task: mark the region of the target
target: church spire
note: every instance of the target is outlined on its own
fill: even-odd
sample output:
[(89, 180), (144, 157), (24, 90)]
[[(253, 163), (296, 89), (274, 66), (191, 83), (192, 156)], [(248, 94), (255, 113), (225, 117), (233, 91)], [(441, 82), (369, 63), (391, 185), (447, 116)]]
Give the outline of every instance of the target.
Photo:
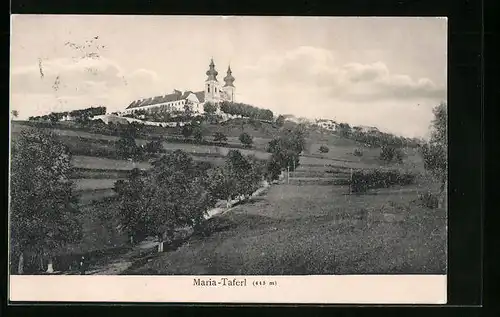
[(209, 70), (206, 73), (206, 74), (208, 77), (206, 81), (208, 81), (212, 80), (217, 81), (216, 75), (217, 77), (218, 73), (215, 69), (215, 65), (212, 57), (211, 62), (209, 66)]
[(224, 77), (225, 84), (224, 87), (229, 86), (234, 87), (233, 81), (234, 83), (235, 79), (232, 75), (232, 72), (229, 64), (226, 77)]

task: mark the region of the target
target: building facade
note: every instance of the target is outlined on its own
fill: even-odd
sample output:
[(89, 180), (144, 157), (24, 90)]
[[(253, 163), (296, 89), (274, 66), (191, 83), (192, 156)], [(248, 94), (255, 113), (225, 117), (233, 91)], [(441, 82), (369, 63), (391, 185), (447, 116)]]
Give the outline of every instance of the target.
[(228, 65), (227, 73), (223, 80), (225, 85), (221, 85), (217, 78), (218, 72), (212, 59), (209, 65), (209, 68), (206, 73), (207, 77), (205, 81), (205, 86), (203, 91), (186, 91), (182, 92), (176, 89), (170, 94), (143, 99), (133, 101), (125, 110), (119, 113), (121, 115), (130, 114), (138, 110), (153, 111), (168, 112), (172, 113), (179, 112), (184, 112), (188, 107), (194, 114), (200, 114), (204, 112), (204, 104), (208, 102), (218, 104), (224, 101), (235, 102), (235, 88), (234, 83), (235, 79), (232, 75), (231, 67)]

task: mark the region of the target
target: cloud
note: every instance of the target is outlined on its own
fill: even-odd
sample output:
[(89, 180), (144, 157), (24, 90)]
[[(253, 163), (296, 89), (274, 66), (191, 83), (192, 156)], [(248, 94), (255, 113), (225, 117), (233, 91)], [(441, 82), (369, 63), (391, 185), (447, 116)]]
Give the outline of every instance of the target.
[(430, 79), (424, 78), (414, 79), (407, 75), (393, 74), (388, 68), (386, 64), (381, 61), (369, 64), (351, 63), (340, 65), (336, 64), (333, 52), (324, 49), (302, 46), (283, 54), (275, 53), (261, 58), (256, 64), (247, 68), (253, 80), (271, 85), (276, 82), (287, 85), (294, 86), (299, 85), (316, 87), (318, 92), (325, 94), (325, 98), (330, 98), (356, 102), (371, 102), (381, 100), (404, 100), (431, 99), (438, 100), (446, 99), (446, 88), (437, 86)]
[(139, 69), (126, 73), (122, 67), (113, 61), (105, 58), (62, 58), (50, 60), (42, 60), (32, 65), (16, 68), (11, 71), (11, 107), (20, 111), (21, 117), (32, 112), (40, 114), (56, 111), (70, 110), (99, 104), (107, 106), (111, 110), (121, 109), (140, 96), (155, 92), (163, 86), (159, 77), (153, 70)]

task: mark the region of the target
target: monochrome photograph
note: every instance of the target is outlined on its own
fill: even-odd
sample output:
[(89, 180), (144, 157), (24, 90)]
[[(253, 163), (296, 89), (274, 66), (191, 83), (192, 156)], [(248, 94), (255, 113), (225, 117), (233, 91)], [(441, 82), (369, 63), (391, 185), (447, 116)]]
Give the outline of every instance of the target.
[[(253, 283), (244, 276), (447, 275), (447, 19), (435, 17), (416, 18), (339, 17), (14, 15), (11, 19), (10, 78), (9, 270), (11, 276), (109, 275), (114, 276), (197, 276), (188, 281), (193, 286), (246, 286)], [(262, 282), (272, 286), (280, 283), (269, 279)]]

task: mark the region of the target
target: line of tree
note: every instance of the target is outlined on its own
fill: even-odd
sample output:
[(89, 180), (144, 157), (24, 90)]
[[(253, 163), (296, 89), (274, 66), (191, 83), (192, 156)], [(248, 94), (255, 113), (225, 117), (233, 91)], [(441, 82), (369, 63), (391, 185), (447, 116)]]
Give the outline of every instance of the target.
[(106, 107), (99, 106), (97, 107), (91, 107), (89, 108), (63, 112), (52, 112), (47, 115), (39, 116), (35, 116), (29, 117), (28, 121), (39, 121), (37, 120), (45, 121), (49, 121), (55, 123), (61, 120), (66, 117), (69, 117), (77, 122), (81, 123), (85, 123), (89, 121), (93, 117), (98, 115), (102, 115), (106, 114)]
[(133, 170), (127, 180), (116, 181), (114, 188), (118, 195), (123, 227), (127, 231), (131, 241), (137, 241), (139, 237), (156, 236), (159, 243), (173, 241), (176, 228), (192, 226), (196, 234), (204, 234), (203, 222), (207, 211), (215, 206), (218, 199), (230, 200), (240, 196), (247, 197), (257, 189), (263, 176), (262, 164), (257, 160), (245, 157), (238, 151), (234, 150), (230, 151), (223, 166), (214, 168), (202, 168), (194, 162), (191, 156), (179, 149), (169, 154), (163, 156), (153, 163), (153, 167), (147, 171)]
[(411, 147), (415, 148), (420, 146), (423, 143), (422, 140), (415, 138), (408, 138), (376, 130), (370, 131), (363, 131), (361, 127), (357, 126), (352, 127), (347, 123), (339, 123), (336, 129), (335, 133), (343, 137), (351, 139), (370, 146), (377, 147), (389, 146), (396, 147)]
[(241, 115), (242, 117), (246, 117), (256, 119), (272, 121), (274, 117), (274, 115), (272, 111), (268, 109), (263, 109), (249, 105), (248, 104), (231, 102), (224, 101), (220, 105), (220, 110), (226, 114), (235, 115)]
[[(220, 200), (247, 199), (260, 185), (263, 179), (277, 179), (281, 170), (298, 166), (299, 156), (303, 149), (305, 131), (300, 126), (270, 143), (271, 158), (267, 162), (259, 160), (252, 156), (243, 156), (238, 150), (230, 150), (222, 167), (213, 167), (205, 162), (197, 164), (191, 156), (179, 150), (163, 155), (152, 163), (153, 167), (147, 171), (133, 170), (127, 179), (115, 182), (115, 190), (118, 195), (123, 227), (131, 237), (155, 235), (160, 242), (171, 240), (177, 227), (192, 226), (196, 232), (204, 234), (205, 213)], [(82, 237), (81, 224), (77, 206), (77, 199), (73, 192), (71, 154), (68, 149), (53, 132), (37, 129), (24, 130), (13, 140), (11, 164), (11, 259), (17, 259), (17, 273), (23, 274), (26, 256), (39, 259), (38, 268), (47, 267), (50, 260), (68, 244), (78, 243)], [(129, 132), (117, 143), (123, 157), (135, 157), (139, 148), (146, 152), (156, 153), (161, 152), (161, 140), (153, 140), (144, 147), (138, 147), (135, 142), (134, 129), (130, 128)]]

